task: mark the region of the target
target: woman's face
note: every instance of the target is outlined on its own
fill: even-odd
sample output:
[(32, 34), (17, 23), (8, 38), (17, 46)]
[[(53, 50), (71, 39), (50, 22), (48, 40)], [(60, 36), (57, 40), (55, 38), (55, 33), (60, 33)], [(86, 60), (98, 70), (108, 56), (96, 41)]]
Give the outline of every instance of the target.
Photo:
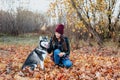
[(55, 35), (57, 39), (59, 39), (61, 35), (60, 33), (56, 32), (55, 31)]

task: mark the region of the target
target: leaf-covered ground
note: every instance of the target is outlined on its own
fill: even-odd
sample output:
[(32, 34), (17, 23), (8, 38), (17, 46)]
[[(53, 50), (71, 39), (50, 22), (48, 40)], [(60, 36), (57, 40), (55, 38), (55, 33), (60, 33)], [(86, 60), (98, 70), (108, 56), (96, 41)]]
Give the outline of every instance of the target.
[(115, 48), (106, 47), (99, 50), (97, 47), (82, 47), (78, 50), (71, 51), (70, 59), (72, 60), (73, 64), (73, 66), (72, 67), (68, 69), (59, 67), (54, 65), (50, 58), (50, 53), (45, 60), (45, 71), (42, 71), (39, 67), (34, 70), (36, 71), (30, 71), (28, 67), (25, 71), (21, 71), (20, 69), (24, 61), (28, 55), (36, 46), (19, 45), (15, 45), (15, 44), (13, 45), (0, 45), (0, 80), (120, 80), (120, 51), (118, 50), (113, 49)]

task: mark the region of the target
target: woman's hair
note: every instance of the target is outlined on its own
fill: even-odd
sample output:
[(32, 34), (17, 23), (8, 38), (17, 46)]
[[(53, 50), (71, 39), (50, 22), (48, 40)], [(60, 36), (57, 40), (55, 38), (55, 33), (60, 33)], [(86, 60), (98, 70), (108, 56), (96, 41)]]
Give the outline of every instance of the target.
[[(63, 36), (62, 34), (60, 37), (62, 44), (63, 50), (65, 50), (66, 52), (67, 48), (66, 42)], [(53, 43), (57, 41), (57, 39), (55, 35), (55, 33), (52, 40), (53, 40)]]

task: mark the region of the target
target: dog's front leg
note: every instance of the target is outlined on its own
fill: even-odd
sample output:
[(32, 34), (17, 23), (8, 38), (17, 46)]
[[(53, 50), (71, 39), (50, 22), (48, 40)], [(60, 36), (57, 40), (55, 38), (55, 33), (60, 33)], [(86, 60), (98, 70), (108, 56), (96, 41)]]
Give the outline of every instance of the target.
[(40, 61), (40, 65), (42, 70), (44, 70), (44, 61)]

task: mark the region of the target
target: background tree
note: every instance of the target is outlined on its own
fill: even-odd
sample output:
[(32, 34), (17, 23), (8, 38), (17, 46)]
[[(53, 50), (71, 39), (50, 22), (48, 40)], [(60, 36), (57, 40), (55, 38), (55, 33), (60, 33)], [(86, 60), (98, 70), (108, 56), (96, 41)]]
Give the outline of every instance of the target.
[[(0, 33), (10, 34), (12, 35), (16, 35), (16, 36), (20, 34), (32, 32), (39, 32), (41, 27), (45, 24), (48, 24), (47, 19), (44, 14), (38, 13), (33, 12), (28, 10), (28, 9), (25, 8), (27, 7), (23, 8), (23, 5), (20, 5), (24, 3), (20, 1), (22, 0), (17, 1), (19, 2), (19, 6), (17, 7), (13, 6), (16, 4), (16, 0), (12, 0), (8, 1), (9, 0), (4, 0), (3, 2), (2, 0), (3, 4), (5, 3), (7, 7), (6, 12), (5, 10), (1, 10), (0, 13), (0, 20), (1, 18), (0, 23)], [(29, 4), (29, 0), (28, 0), (28, 4), (27, 2), (26, 5)]]
[[(103, 40), (108, 39), (113, 39), (114, 33), (115, 31), (112, 30), (116, 27), (111, 27), (111, 20), (112, 20), (111, 18), (113, 14), (114, 14), (113, 9), (115, 9), (116, 1), (118, 0), (108, 0), (110, 1), (106, 0), (65, 0), (59, 1), (61, 0), (56, 0), (55, 2), (51, 4), (52, 6), (51, 10), (53, 10), (53, 13), (56, 9), (56, 5), (58, 4), (62, 4), (63, 6), (62, 10), (64, 10), (64, 15), (65, 13), (66, 20), (65, 24), (71, 28), (74, 33), (78, 33), (77, 37), (78, 37), (85, 32), (89, 35), (87, 39), (89, 40), (89, 38), (93, 36), (96, 40), (99, 45), (102, 45), (103, 41)], [(81, 28), (83, 32), (81, 33)], [(119, 25), (118, 22), (117, 24)], [(63, 15), (62, 16), (63, 18)], [(117, 33), (118, 35), (118, 32)]]

